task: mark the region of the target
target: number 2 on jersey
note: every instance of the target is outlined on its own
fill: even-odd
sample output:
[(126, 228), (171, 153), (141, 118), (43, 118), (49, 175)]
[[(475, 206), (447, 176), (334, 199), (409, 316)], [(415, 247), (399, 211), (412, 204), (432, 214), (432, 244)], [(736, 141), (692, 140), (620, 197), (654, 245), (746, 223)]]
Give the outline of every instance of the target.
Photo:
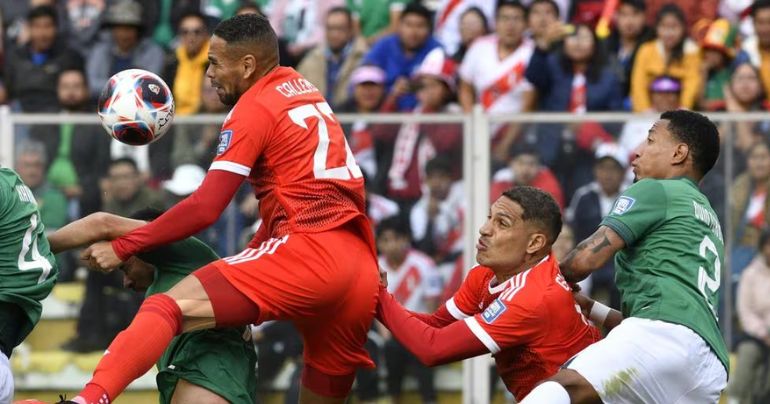
[[(21, 249), (18, 259), (18, 268), (22, 271), (38, 269), (42, 271), (41, 275), (38, 280), (38, 283), (43, 282), (48, 276), (52, 268), (51, 263), (44, 257), (40, 254), (38, 247), (37, 236), (33, 233), (37, 227), (38, 221), (37, 215), (32, 215), (30, 218), (30, 226), (26, 231), (23, 237)], [(31, 250), (31, 261), (28, 261), (26, 257)]]
[(713, 241), (708, 236), (704, 236), (704, 238), (700, 244), (699, 249), (699, 253), (703, 258), (707, 258), (707, 252), (713, 253), (715, 257), (714, 262), (714, 278), (710, 277), (706, 269), (702, 266), (699, 267), (698, 274), (698, 287), (713, 315), (718, 319), (718, 316), (711, 300), (717, 292), (719, 288), (721, 280), (721, 263), (717, 248)]
[[(306, 120), (311, 117), (318, 119), (317, 133), (319, 138), (319, 142), (314, 154), (313, 170), (315, 178), (320, 179), (327, 179), (350, 180), (352, 174), (352, 178), (360, 178), (363, 176), (361, 170), (357, 164), (343, 133), (340, 131), (332, 131), (331, 135), (341, 139), (334, 139), (335, 143), (331, 143), (330, 134), (326, 121), (336, 122), (331, 107), (325, 102), (313, 104), (307, 104), (291, 109), (288, 113), (291, 120), (299, 126), (305, 129), (309, 129)], [(327, 168), (327, 162), (330, 146), (340, 142), (344, 144), (346, 156), (345, 161), (345, 165)]]

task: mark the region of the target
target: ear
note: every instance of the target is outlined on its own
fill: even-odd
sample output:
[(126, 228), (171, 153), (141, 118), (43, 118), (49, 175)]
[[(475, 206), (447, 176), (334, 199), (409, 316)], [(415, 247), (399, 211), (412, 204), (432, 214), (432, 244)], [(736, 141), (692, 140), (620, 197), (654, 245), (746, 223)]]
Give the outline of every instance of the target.
[(257, 62), (255, 56), (247, 53), (241, 58), (241, 62), (243, 69), (242, 79), (248, 79), (254, 74), (256, 74), (257, 66)]
[(547, 243), (547, 237), (542, 233), (538, 232), (530, 235), (528, 243), (525, 251), (529, 254), (534, 254), (541, 250)]
[(689, 154), (689, 146), (684, 143), (679, 143), (675, 147), (672, 158), (672, 164), (677, 165), (684, 164)]

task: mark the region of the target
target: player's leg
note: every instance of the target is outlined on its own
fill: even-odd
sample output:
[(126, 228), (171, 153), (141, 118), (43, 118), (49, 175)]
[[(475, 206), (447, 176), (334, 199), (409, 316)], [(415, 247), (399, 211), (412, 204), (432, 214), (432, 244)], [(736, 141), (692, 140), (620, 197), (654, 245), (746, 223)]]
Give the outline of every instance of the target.
[(564, 404), (578, 403), (589, 404), (602, 404), (602, 400), (590, 382), (587, 380), (576, 371), (571, 369), (561, 369), (557, 374), (537, 386), (522, 402), (522, 404), (539, 403)]
[[(207, 265), (181, 281), (165, 294), (157, 294), (146, 298), (130, 326), (116, 337), (97, 366), (92, 379), (74, 401), (85, 403), (108, 403), (123, 391), (128, 384), (148, 371), (159, 359), (172, 339), (181, 332), (211, 328), (220, 324), (214, 320), (215, 314), (224, 311), (228, 312), (221, 317), (227, 327), (237, 321), (242, 325), (256, 320), (259, 310), (256, 305), (231, 286), (214, 265)], [(216, 289), (214, 296), (217, 299), (213, 305), (208, 293)], [(228, 307), (228, 310), (216, 310), (216, 307)]]
[(374, 318), (379, 280), (377, 264), (369, 246), (353, 231), (341, 229), (312, 236), (308, 241), (307, 250), (309, 257), (320, 257), (320, 261), (315, 270), (323, 282), (306, 279), (305, 287), (325, 290), (323, 295), (318, 296), (319, 304), (314, 307), (310, 315), (293, 319), (304, 339), (304, 366), (300, 403), (315, 403), (317, 396), (329, 397), (328, 402), (343, 402), (349, 393), (358, 367), (373, 368), (374, 364), (364, 347)]
[(228, 400), (209, 390), (201, 386), (189, 382), (183, 379), (179, 379), (176, 385), (173, 396), (171, 400), (171, 404), (229, 404)]

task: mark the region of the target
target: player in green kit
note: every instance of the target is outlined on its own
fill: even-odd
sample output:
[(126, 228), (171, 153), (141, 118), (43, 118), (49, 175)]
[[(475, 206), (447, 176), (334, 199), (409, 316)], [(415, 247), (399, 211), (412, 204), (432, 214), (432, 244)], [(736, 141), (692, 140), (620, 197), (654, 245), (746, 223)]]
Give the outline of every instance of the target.
[[(159, 371), (156, 379), (162, 403), (208, 404), (231, 403), (253, 404), (256, 399), (256, 354), (247, 327), (202, 330), (178, 335), (170, 344), (157, 364)], [(146, 295), (165, 292), (196, 269), (220, 258), (205, 244), (194, 237), (190, 237), (129, 259), (120, 268), (124, 273), (124, 286), (139, 291), (146, 291)], [(131, 219), (105, 213), (96, 213), (69, 224), (48, 236), (53, 251), (57, 252), (91, 244), (97, 241), (113, 239), (145, 224), (145, 220), (153, 220), (161, 213), (150, 209), (136, 213)]]
[(40, 319), (42, 308), (40, 301), (47, 297), (54, 286), (57, 272), (56, 262), (44, 234), (44, 229), (35, 199), (31, 191), (13, 170), (6, 168), (0, 168), (0, 403), (10, 403), (13, 397), (13, 379), (8, 358), (14, 348), (24, 340)]
[[(716, 126), (704, 116), (690, 111), (666, 111), (650, 130), (647, 139), (636, 149), (633, 164), (636, 182), (621, 195), (597, 231), (568, 254), (561, 266), (564, 276), (571, 282), (580, 281), (615, 255), (616, 282), (621, 294), (621, 311), (624, 318), (604, 339), (586, 348), (569, 361), (558, 374), (540, 385), (523, 400), (522, 404), (541, 403), (555, 404), (566, 403), (717, 403), (728, 378), (728, 354), (718, 326), (716, 310), (724, 252), (723, 236), (718, 219), (707, 199), (698, 189), (698, 183), (716, 162), (719, 152), (719, 136)], [(590, 316), (600, 322), (607, 316), (609, 309), (597, 303)]]

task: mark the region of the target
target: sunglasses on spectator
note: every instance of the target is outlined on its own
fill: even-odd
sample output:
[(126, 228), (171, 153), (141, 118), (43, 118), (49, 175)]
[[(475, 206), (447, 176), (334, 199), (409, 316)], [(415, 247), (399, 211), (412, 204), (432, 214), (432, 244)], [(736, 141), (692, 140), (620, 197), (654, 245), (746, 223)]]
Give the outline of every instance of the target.
[(192, 34), (198, 36), (204, 34), (204, 29), (202, 28), (198, 28), (194, 29), (180, 29), (179, 32), (180, 35), (187, 35)]

